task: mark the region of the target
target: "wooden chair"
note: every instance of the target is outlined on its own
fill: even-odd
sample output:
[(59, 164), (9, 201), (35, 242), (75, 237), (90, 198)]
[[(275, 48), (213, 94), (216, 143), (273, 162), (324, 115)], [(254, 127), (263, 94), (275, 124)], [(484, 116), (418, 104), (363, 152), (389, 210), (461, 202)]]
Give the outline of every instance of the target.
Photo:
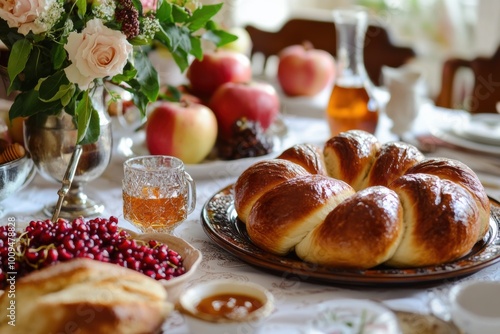
[(456, 58), (447, 60), (443, 65), (441, 86), (439, 95), (436, 99), (436, 105), (448, 108), (455, 108), (453, 97), (454, 84), (458, 70), (462, 68), (467, 68), (471, 70), (474, 76), (474, 80), (470, 95), (466, 97), (465, 105), (465, 109), (472, 113), (493, 113), (497, 112), (497, 105), (500, 101), (500, 46), (491, 58), (483, 57), (478, 57), (472, 60), (468, 60)]
[[(335, 24), (331, 21), (325, 21), (296, 18), (290, 20), (283, 25), (279, 31), (275, 32), (265, 31), (250, 25), (245, 27), (251, 38), (253, 44), (251, 52), (251, 56), (260, 53), (264, 55), (264, 66), (267, 59), (271, 56), (276, 55), (284, 48), (289, 45), (298, 44), (308, 41), (316, 48), (326, 50), (336, 57), (336, 37)], [(383, 27), (370, 25), (367, 30), (365, 39), (364, 60), (366, 69), (369, 77), (375, 85), (380, 86), (382, 82), (381, 73), (382, 66), (398, 67), (406, 63), (416, 55), (412, 49), (407, 47), (400, 47), (393, 45), (387, 32)]]

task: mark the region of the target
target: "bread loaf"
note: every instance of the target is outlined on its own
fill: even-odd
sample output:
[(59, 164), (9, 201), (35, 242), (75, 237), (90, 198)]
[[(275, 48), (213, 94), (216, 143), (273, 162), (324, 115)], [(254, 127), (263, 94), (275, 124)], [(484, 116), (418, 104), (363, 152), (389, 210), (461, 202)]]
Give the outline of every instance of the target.
[(362, 183), (361, 189), (373, 186), (387, 186), (404, 174), (405, 174), (408, 169), (424, 159), (424, 155), (416, 148), (412, 145), (400, 142), (388, 142), (390, 143), (383, 144), (377, 153), (366, 179)]
[(327, 175), (327, 173), (324, 161), (323, 156), (320, 149), (316, 146), (311, 144), (297, 144), (287, 149), (280, 154), (276, 159), (284, 159), (290, 161), (299, 165), (303, 167), (308, 173), (314, 174)]
[(5, 292), (0, 298), (1, 315), (0, 324), (0, 332), (5, 334), (14, 333), (47, 334), (52, 333), (62, 333), (95, 334), (102, 333), (125, 334), (135, 334), (158, 333), (162, 324), (173, 307), (167, 300), (167, 294), (161, 283), (138, 272), (117, 265), (86, 259), (76, 259), (39, 270), (21, 278), (16, 282), (15, 301), (15, 327), (7, 323), (11, 320), (6, 315), (12, 299)]
[[(467, 254), (478, 240), (483, 239), (489, 229), (490, 203), (482, 185), (474, 172), (463, 163), (449, 159), (428, 159), (414, 146), (400, 142), (392, 142), (381, 145), (374, 136), (364, 131), (356, 130), (342, 133), (326, 141), (323, 151), (301, 147), (287, 150), (276, 159), (271, 159), (249, 167), (237, 180), (234, 188), (235, 202), (246, 203), (243, 210), (241, 205), (235, 205), (237, 213), (245, 217), (249, 237), (256, 245), (274, 254), (285, 255), (292, 252), (305, 261), (334, 267), (366, 269), (383, 264), (395, 267), (417, 267), (442, 264), (459, 258)], [(283, 163), (287, 158), (298, 167), (305, 166), (306, 173), (289, 173), (293, 168), (288, 164), (283, 174), (277, 167), (266, 173), (266, 166)], [(324, 161), (327, 176), (321, 174), (321, 168), (310, 168), (312, 161)], [(278, 180), (270, 185), (269, 174)]]
[(353, 131), (345, 132), (331, 138), (326, 142), (323, 150), (325, 163), (328, 175), (346, 182), (352, 186), (357, 191), (362, 189), (363, 183), (369, 172), (377, 154), (380, 149), (380, 144), (374, 136), (364, 131), (354, 130)]
[(245, 223), (251, 208), (257, 200), (264, 192), (289, 179), (302, 175), (307, 175), (308, 173), (304, 168), (287, 160), (279, 159), (273, 160), (265, 160), (258, 162), (242, 173), (236, 182), (234, 188), (234, 195), (235, 197), (234, 204), (240, 220)]
[(301, 241), (315, 226), (324, 220), (328, 213), (344, 199), (353, 194), (354, 190), (345, 182), (324, 176), (312, 174), (289, 179), (266, 192), (255, 202), (247, 221), (247, 231), (252, 241), (260, 247), (275, 254), (284, 255), (293, 250), (295, 245)]
[(444, 158), (429, 158), (424, 160), (412, 167), (407, 172), (407, 174), (422, 173), (438, 176), (439, 178), (449, 180), (461, 186), (471, 194), (477, 205), (479, 212), (480, 232), (478, 238), (482, 239), (489, 229), (490, 215), (490, 202), (483, 186), (473, 171), (466, 165), (460, 161)]
[(333, 267), (367, 269), (389, 260), (395, 252), (403, 235), (403, 211), (397, 194), (386, 187), (371, 187), (360, 191), (341, 202), (327, 215), (323, 222), (319, 224), (298, 243), (295, 250), (298, 256), (305, 261)]

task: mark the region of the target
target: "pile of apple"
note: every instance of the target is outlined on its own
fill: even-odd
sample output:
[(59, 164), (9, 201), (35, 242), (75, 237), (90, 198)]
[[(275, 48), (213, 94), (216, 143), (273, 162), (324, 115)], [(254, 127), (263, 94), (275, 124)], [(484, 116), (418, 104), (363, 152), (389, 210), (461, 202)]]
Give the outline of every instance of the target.
[(188, 164), (195, 164), (204, 160), (213, 150), (218, 140), (228, 140), (235, 135), (233, 130), (237, 122), (242, 119), (257, 123), (264, 132), (274, 122), (279, 112), (280, 104), (278, 94), (270, 83), (253, 81), (251, 63), (248, 57), (241, 52), (226, 50), (218, 50), (205, 53), (202, 60), (194, 60), (188, 69), (186, 75), (189, 81), (187, 90), (180, 102), (162, 101), (157, 101), (148, 117), (146, 128), (146, 144), (150, 153), (154, 155), (171, 155), (179, 158)]
[[(146, 128), (146, 142), (148, 150), (152, 154), (176, 156), (188, 164), (195, 164), (204, 160), (220, 142), (237, 142), (243, 140), (235, 132), (238, 122), (244, 119), (257, 124), (258, 130), (266, 131), (275, 120), (279, 112), (280, 102), (278, 93), (270, 83), (253, 81), (250, 59), (243, 53), (236, 50), (221, 49), (205, 53), (202, 60), (194, 59), (186, 73), (189, 83), (180, 102), (158, 101), (148, 117)], [(336, 72), (334, 58), (330, 53), (314, 48), (312, 44), (305, 42), (301, 45), (293, 45), (285, 48), (280, 52), (277, 73), (277, 80), (284, 94), (294, 97), (299, 96), (313, 97), (333, 82)]]

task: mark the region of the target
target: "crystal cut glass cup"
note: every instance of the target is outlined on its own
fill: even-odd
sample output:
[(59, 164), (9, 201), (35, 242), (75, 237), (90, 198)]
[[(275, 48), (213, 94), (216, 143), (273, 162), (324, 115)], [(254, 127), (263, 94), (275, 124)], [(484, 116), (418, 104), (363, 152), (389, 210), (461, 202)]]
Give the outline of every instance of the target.
[(175, 228), (186, 219), (189, 214), (194, 210), (196, 203), (196, 190), (194, 181), (185, 170), (184, 164), (180, 159), (169, 156), (152, 155), (131, 158), (124, 162), (124, 177), (122, 186), (123, 196), (123, 210), (124, 218), (143, 232), (153, 232), (172, 233)]

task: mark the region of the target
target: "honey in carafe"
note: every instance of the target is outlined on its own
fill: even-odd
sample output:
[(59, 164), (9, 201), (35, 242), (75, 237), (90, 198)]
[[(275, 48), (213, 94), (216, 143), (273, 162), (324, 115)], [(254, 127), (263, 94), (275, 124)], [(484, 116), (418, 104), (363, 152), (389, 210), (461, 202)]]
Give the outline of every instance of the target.
[(375, 102), (370, 97), (366, 89), (362, 86), (343, 86), (335, 84), (330, 97), (326, 113), (331, 135), (336, 135), (342, 132), (354, 129), (364, 130), (371, 133), (375, 132), (378, 121), (378, 110)]
[(333, 10), (333, 16), (336, 30), (337, 42), (337, 75), (326, 110), (326, 116), (332, 137), (342, 132), (355, 129), (364, 130), (374, 134), (378, 123), (378, 107), (370, 92), (371, 84), (365, 70), (363, 56), (364, 39), (367, 28), (367, 12), (357, 7), (355, 8)]

